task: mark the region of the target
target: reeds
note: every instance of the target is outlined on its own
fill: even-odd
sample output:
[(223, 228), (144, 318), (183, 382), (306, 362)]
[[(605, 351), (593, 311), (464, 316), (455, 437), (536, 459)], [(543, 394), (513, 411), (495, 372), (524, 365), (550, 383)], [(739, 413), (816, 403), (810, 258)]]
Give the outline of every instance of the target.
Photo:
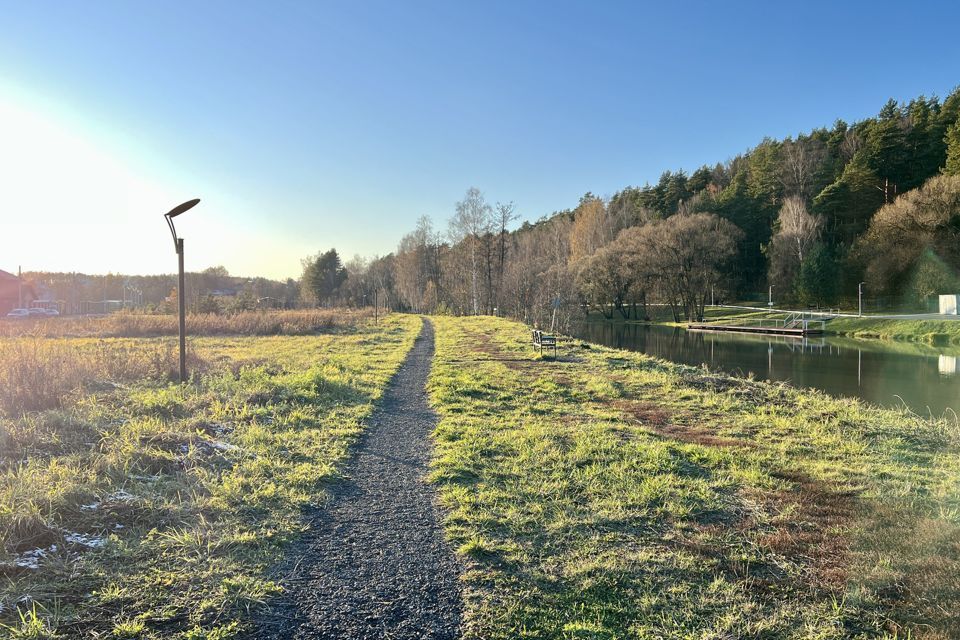
[[(317, 333), (327, 333), (356, 326), (370, 312), (362, 310), (327, 309), (308, 309), (277, 311), (251, 311), (232, 314), (192, 314), (187, 316), (187, 330), (190, 335), (307, 335)], [(0, 322), (0, 336), (12, 337), (28, 335), (40, 337), (152, 337), (177, 335), (178, 323), (176, 315), (153, 315), (122, 312), (102, 317), (66, 317), (37, 320), (14, 320)]]
[[(27, 411), (64, 407), (71, 394), (86, 387), (109, 385), (145, 380), (174, 380), (178, 371), (178, 351), (174, 341), (80, 340), (50, 339), (27, 337), (0, 341), (0, 413), (17, 414)], [(204, 370), (205, 364), (190, 348), (188, 356), (191, 371)]]

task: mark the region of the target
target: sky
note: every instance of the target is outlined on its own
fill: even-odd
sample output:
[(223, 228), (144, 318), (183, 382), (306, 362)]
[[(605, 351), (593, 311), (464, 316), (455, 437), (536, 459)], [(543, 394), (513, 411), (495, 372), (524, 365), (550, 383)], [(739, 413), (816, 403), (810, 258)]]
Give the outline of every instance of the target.
[(344, 258), (387, 254), (424, 214), (444, 228), (457, 200), (473, 185), (492, 203), (512, 201), (525, 221), (574, 206), (584, 192), (609, 196), (625, 186), (655, 182), (664, 170), (690, 169), (730, 158), (763, 140), (873, 116), (890, 97), (902, 102), (922, 94), (945, 96), (960, 83), (960, 3), (948, 2), (539, 2), (528, 0), (469, 2), (176, 1), (0, 2), (0, 269), (80, 271), (90, 273), (169, 273), (176, 269), (174, 246), (161, 214), (187, 199), (201, 198), (200, 205), (177, 219), (189, 271), (221, 264), (237, 276), (298, 277), (301, 258), (335, 246)]

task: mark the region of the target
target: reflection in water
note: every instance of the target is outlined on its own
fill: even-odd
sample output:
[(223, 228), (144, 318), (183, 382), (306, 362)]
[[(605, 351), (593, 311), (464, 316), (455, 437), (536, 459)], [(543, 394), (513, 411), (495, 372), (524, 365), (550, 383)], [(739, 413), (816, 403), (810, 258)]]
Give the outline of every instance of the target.
[(834, 395), (858, 397), (873, 403), (889, 406), (905, 403), (917, 413), (940, 415), (948, 408), (960, 411), (960, 377), (957, 373), (960, 353), (942, 354), (927, 346), (827, 337), (798, 338), (727, 333), (691, 332), (678, 328), (609, 322), (585, 322), (574, 327), (572, 334), (588, 341), (641, 352), (677, 362), (693, 365), (707, 364), (711, 368), (738, 375), (752, 374), (759, 379), (786, 381), (797, 386), (821, 389)]
[(958, 357), (941, 354), (938, 361), (939, 371), (942, 375), (954, 375), (958, 373)]

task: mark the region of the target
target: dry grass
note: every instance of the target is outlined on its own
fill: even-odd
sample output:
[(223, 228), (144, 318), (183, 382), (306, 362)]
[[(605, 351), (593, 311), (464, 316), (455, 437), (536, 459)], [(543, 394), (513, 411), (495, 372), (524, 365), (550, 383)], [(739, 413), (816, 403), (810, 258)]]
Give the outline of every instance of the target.
[[(0, 344), (0, 413), (15, 414), (30, 411), (64, 407), (86, 387), (101, 387), (140, 381), (172, 381), (177, 377), (179, 358), (175, 341), (142, 341), (107, 339), (81, 340), (30, 338), (7, 339)], [(189, 348), (188, 353), (188, 369), (194, 373), (205, 370), (208, 365)]]
[[(318, 502), (363, 427), (366, 416), (411, 347), (421, 324), (417, 317), (390, 316), (375, 326), (360, 314), (321, 312), (326, 317), (356, 317), (356, 325), (320, 335), (196, 337), (189, 385), (169, 384), (168, 379), (177, 366), (176, 340), (169, 337), (0, 337), (0, 638), (138, 638), (142, 640), (226, 640), (242, 632), (253, 611), (279, 590), (274, 571), (286, 542), (303, 532), (302, 510)], [(290, 322), (289, 313), (247, 324), (221, 325), (253, 331)], [(104, 331), (128, 319), (103, 318), (97, 330)], [(316, 328), (308, 312), (295, 315)]]
[[(187, 316), (187, 330), (190, 335), (216, 336), (221, 335), (305, 335), (345, 330), (354, 327), (371, 313), (367, 310), (321, 309), (280, 311), (255, 311), (232, 314), (193, 314)], [(178, 324), (176, 315), (152, 315), (128, 313), (117, 313), (102, 317), (66, 317), (53, 319), (6, 321), (0, 322), (0, 336), (69, 337), (152, 337), (177, 335)]]

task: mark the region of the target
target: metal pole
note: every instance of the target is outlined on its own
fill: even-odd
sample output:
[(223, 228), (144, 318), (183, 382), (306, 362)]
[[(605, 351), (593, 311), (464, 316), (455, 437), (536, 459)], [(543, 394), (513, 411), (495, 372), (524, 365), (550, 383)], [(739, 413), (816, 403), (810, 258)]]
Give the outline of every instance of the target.
[(184, 261), (184, 242), (182, 238), (178, 238), (177, 243), (178, 263), (179, 267), (178, 280), (179, 333), (179, 380), (181, 384), (185, 383), (187, 375), (186, 368), (186, 354), (185, 349), (186, 345), (185, 340), (186, 335), (185, 328), (185, 284)]
[(862, 288), (863, 282), (858, 284), (858, 295), (859, 317), (863, 315), (862, 292)]
[(374, 291), (374, 305), (375, 321), (375, 325), (378, 325), (378, 291), (376, 288)]

